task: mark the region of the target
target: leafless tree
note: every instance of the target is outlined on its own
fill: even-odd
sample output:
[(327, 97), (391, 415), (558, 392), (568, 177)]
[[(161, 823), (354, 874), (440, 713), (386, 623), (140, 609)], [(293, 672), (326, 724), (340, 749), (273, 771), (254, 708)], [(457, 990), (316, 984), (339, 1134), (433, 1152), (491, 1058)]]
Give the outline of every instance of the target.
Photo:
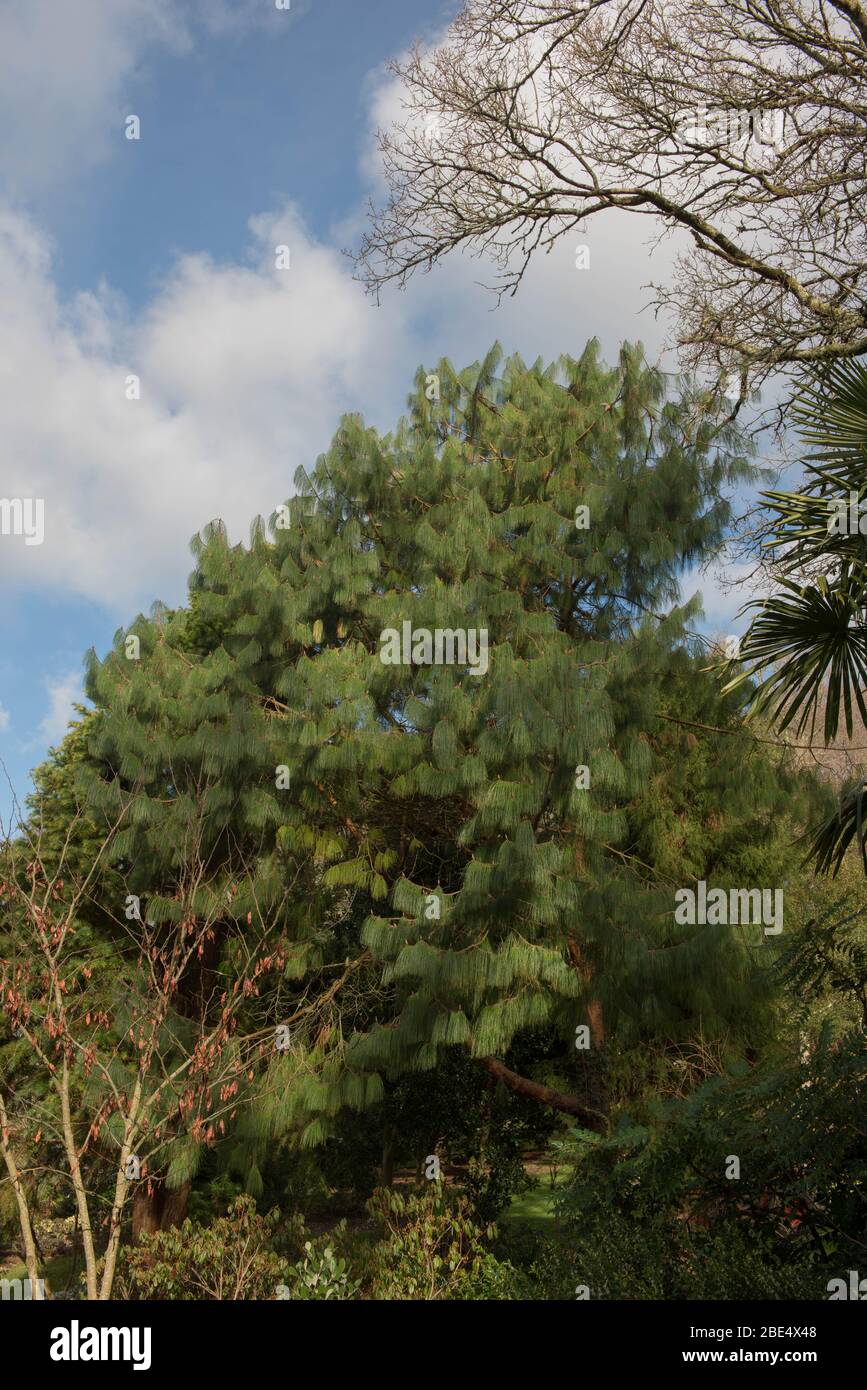
[(656, 307), (673, 311), (683, 363), (727, 375), (756, 386), (770, 374), (867, 352), (865, 154), (867, 147), (867, 9), (855, 0), (539, 0), (468, 0), (439, 49), (417, 50), (392, 69), (402, 80), (406, 118), (379, 136), (389, 194), (358, 251), (359, 275), (375, 293), (460, 247), (494, 258), (499, 293), (515, 290), (534, 252), (548, 250), (557, 238), (582, 230), (597, 213), (614, 208), (649, 218), (659, 237), (679, 230), (686, 235), (670, 284), (653, 286)]
[[(28, 1274), (34, 1289), (39, 1289), (34, 1214), (28, 1185), (45, 1167), (40, 1151), (60, 1155), (61, 1171), (72, 1190), (84, 1255), (87, 1298), (110, 1299), (128, 1194), (148, 1178), (180, 1132), (195, 1146), (217, 1142), (242, 1101), (252, 1066), (271, 1054), (272, 1025), (241, 1037), (237, 1025), (270, 976), (280, 977), (286, 957), (270, 920), (232, 922), (233, 886), (208, 868), (195, 833), (169, 895), (144, 907), (130, 894), (112, 915), (116, 941), (109, 966), (81, 917), (100, 864), (104, 863), (118, 826), (111, 827), (84, 876), (64, 877), (65, 851), (50, 867), (39, 851), (38, 836), (32, 843), (7, 841), (0, 864), (0, 1008), (20, 1046), (21, 1058), (0, 1071), (0, 1152), (16, 1201)], [(234, 950), (234, 980), (207, 966), (218, 934), (225, 950), (229, 932)], [(185, 1009), (184, 994), (193, 982), (198, 1007)]]

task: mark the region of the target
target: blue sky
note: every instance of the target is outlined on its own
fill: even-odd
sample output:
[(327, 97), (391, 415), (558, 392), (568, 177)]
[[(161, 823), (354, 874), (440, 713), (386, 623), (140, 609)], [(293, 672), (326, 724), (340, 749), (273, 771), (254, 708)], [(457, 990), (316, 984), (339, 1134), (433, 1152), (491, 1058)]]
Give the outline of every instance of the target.
[(190, 48), (153, 50), (122, 82), (119, 108), (140, 115), (144, 137), (130, 150), (124, 142), (122, 121), (114, 133), (112, 154), (81, 181), (66, 181), (62, 190), (47, 189), (36, 205), (63, 243), (57, 282), (67, 292), (95, 286), (103, 276), (127, 296), (132, 307), (143, 305), (178, 253), (207, 250), (218, 259), (241, 258), (247, 243), (247, 219), (252, 211), (277, 205), (288, 197), (299, 204), (312, 231), (323, 237), (367, 192), (359, 165), (368, 132), (365, 92), (378, 67), (417, 38), (429, 37), (456, 7), (413, 0), (306, 0), (297, 0), (289, 14), (272, 12), (262, 0), (260, 21), (212, 33), (195, 25)]
[[(20, 536), (0, 537), (0, 757), (19, 800), (29, 789), (28, 771), (62, 735), (80, 686), (84, 651), (106, 649), (114, 632), (157, 598), (175, 604), (184, 596), (189, 537), (214, 516), (224, 517), (234, 540), (245, 538), (250, 520), (290, 495), (293, 471), (325, 449), (343, 411), (358, 410), (382, 429), (395, 422), (418, 362), (472, 361), (496, 338), (526, 357), (578, 352), (593, 333), (612, 354), (622, 338), (640, 339), (666, 365), (667, 330), (646, 311), (651, 264), (646, 227), (627, 217), (597, 223), (590, 237), (591, 271), (576, 272), (573, 246), (565, 241), (531, 270), (517, 296), (500, 307), (478, 282), (494, 278), (482, 263), (460, 256), (376, 306), (365, 296), (341, 250), (357, 243), (378, 181), (373, 131), (400, 114), (400, 87), (384, 67), (413, 41), (436, 42), (457, 5), (416, 0), (293, 0), (288, 14), (266, 0), (43, 0), (0, 0), (0, 301), (5, 306), (0, 348), (0, 416), (3, 426), (0, 496), (45, 498), (45, 543), (26, 548)], [(738, 631), (729, 618), (740, 603), (705, 587), (710, 628)], [(675, 249), (666, 244), (653, 254), (653, 275), (662, 279)], [(0, 818), (8, 822), (13, 792), (0, 772)], [(291, 271), (275, 270), (274, 247), (291, 247)], [(141, 139), (124, 138), (129, 115), (140, 117)], [(138, 375), (141, 399), (127, 400), (125, 382)]]

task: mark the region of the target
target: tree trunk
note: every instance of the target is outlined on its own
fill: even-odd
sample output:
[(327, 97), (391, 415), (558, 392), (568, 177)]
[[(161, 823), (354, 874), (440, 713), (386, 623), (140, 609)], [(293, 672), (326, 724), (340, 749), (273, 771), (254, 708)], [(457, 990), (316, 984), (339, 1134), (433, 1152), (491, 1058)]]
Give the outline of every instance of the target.
[(142, 1235), (149, 1235), (182, 1224), (186, 1217), (191, 1185), (188, 1181), (176, 1189), (168, 1189), (162, 1180), (142, 1181), (136, 1188), (133, 1196), (132, 1217), (132, 1240), (135, 1244)]
[(591, 999), (587, 1006), (588, 1019), (590, 1030), (591, 1051), (588, 1060), (587, 1095), (588, 1107), (604, 1117), (608, 1115), (610, 1107), (603, 1013), (601, 1002), (596, 999)]
[(85, 1187), (73, 1128), (70, 1099), (69, 1062), (64, 1058), (61, 1075), (54, 1083), (60, 1101), (62, 1134), (78, 1215), (85, 1266), (85, 1276), (88, 1301), (98, 1301), (97, 1259), (88, 1201), (88, 1194)]
[(585, 1127), (599, 1131), (603, 1126), (600, 1118), (590, 1113), (578, 1098), (555, 1090), (543, 1084), (521, 1076), (493, 1057), (475, 1059), (494, 1077), (515, 1093), (549, 1106), (559, 1111), (580, 1117)]
[[(585, 1095), (587, 1108), (597, 1114), (603, 1122), (610, 1109), (610, 1097), (608, 1085), (604, 1019), (602, 1004), (598, 998), (591, 997), (587, 1003), (587, 1015), (591, 1044), (589, 1058), (585, 1053), (586, 1067)], [(570, 936), (568, 940), (569, 954), (577, 973), (585, 983), (591, 984), (593, 980), (593, 967), (587, 960), (577, 942)]]
[(27, 1275), (30, 1282), (31, 1300), (39, 1300), (43, 1299), (42, 1286), (39, 1278), (37, 1245), (31, 1219), (30, 1210), (21, 1174), (12, 1148), (7, 1114), (2, 1094), (0, 1094), (0, 1143), (12, 1188), (15, 1195), (23, 1244)]
[(394, 1178), (394, 1131), (390, 1125), (386, 1130), (384, 1136), (380, 1182), (383, 1187), (392, 1187)]
[(482, 1165), (486, 1165), (488, 1147), (490, 1136), (497, 1085), (495, 1076), (489, 1073), (489, 1079), (487, 1085), (488, 1093), (486, 1098), (479, 1140), (479, 1147), (478, 1151), (479, 1161)]
[(129, 1190), (126, 1175), (127, 1166), (131, 1155), (131, 1146), (142, 1093), (142, 1077), (138, 1076), (127, 1121), (115, 1179), (115, 1190), (109, 1225), (109, 1233), (105, 1254), (100, 1294), (101, 1300), (107, 1300), (111, 1297), (121, 1237), (121, 1226), (124, 1208)]

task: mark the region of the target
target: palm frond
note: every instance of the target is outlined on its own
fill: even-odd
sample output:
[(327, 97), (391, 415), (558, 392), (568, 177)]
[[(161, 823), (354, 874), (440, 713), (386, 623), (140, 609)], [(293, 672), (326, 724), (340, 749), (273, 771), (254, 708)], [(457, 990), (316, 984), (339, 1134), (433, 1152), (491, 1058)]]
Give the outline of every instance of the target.
[(757, 686), (749, 706), (756, 713), (771, 713), (781, 732), (796, 720), (799, 734), (809, 725), (812, 735), (823, 698), (825, 703), (823, 736), (827, 744), (837, 736), (842, 711), (848, 737), (853, 735), (855, 707), (867, 728), (867, 707), (863, 693), (867, 678), (867, 632), (856, 622), (861, 594), (860, 582), (853, 587), (846, 572), (838, 585), (831, 585), (822, 577), (815, 586), (800, 586), (782, 577), (779, 582), (787, 596), (765, 599), (741, 644), (739, 659), (742, 669), (724, 688), (730, 691), (762, 669), (769, 673)]
[(819, 373), (799, 395), (793, 407), (793, 414), (799, 433), (806, 443), (815, 446), (806, 461), (811, 471), (822, 474), (824, 470), (816, 468), (816, 464), (827, 464), (839, 471), (856, 470), (862, 479), (867, 461), (867, 365), (859, 359), (838, 361), (826, 371)]
[(856, 785), (844, 792), (837, 812), (818, 827), (803, 837), (808, 847), (804, 862), (812, 862), (816, 872), (820, 874), (829, 873), (834, 877), (838, 873), (847, 849), (854, 839), (860, 853), (865, 874), (867, 874), (867, 847), (864, 840), (867, 835), (867, 783), (859, 781)]

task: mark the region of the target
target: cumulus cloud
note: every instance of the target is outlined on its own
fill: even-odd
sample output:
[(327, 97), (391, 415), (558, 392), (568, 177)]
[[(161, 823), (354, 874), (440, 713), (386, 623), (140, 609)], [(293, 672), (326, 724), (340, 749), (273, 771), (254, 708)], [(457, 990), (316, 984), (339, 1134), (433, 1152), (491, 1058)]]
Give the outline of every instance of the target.
[[(457, 257), (376, 308), (353, 279), (350, 262), (309, 235), (295, 207), (252, 217), (246, 263), (221, 263), (202, 253), (180, 259), (141, 313), (132, 318), (108, 286), (64, 303), (53, 284), (50, 241), (23, 215), (0, 210), (0, 297), (6, 319), (0, 341), (0, 413), (4, 421), (4, 495), (44, 499), (44, 544), (25, 547), (24, 538), (8, 538), (0, 548), (0, 580), (83, 595), (123, 614), (158, 597), (175, 603), (189, 569), (188, 538), (214, 517), (223, 517), (234, 539), (245, 539), (253, 516), (267, 515), (293, 491), (292, 476), (327, 447), (344, 410), (357, 410), (379, 427), (388, 427), (402, 407), (415, 365), (448, 356), (461, 365), (484, 352), (496, 336), (528, 358), (578, 352), (593, 333), (612, 354), (637, 306), (625, 302), (643, 268), (617, 260), (616, 228), (600, 251), (598, 274), (576, 270), (567, 242), (533, 266), (519, 294), (492, 313), (492, 299), (477, 285), (478, 263)], [(289, 247), (289, 270), (275, 268), (278, 246)]]
[[(580, 351), (589, 335), (600, 333), (607, 351), (617, 351), (615, 324), (629, 320), (624, 303), (616, 310), (611, 298), (630, 284), (629, 267), (615, 262), (597, 274), (576, 270), (567, 243), (533, 266), (519, 295), (492, 314), (490, 296), (478, 286), (478, 263), (459, 256), (376, 308), (353, 279), (351, 264), (334, 249), (312, 238), (293, 205), (251, 218), (248, 255), (244, 263), (221, 263), (204, 254), (182, 257), (139, 315), (132, 319), (108, 286), (67, 303), (59, 298), (52, 277), (50, 242), (22, 215), (0, 210), (0, 293), (6, 306), (6, 330), (0, 341), (0, 407), (5, 427), (4, 495), (45, 499), (45, 544), (25, 547), (23, 538), (8, 538), (0, 548), (0, 580), (76, 592), (124, 615), (158, 597), (177, 602), (189, 567), (187, 540), (211, 518), (223, 517), (234, 539), (245, 539), (253, 516), (268, 515), (291, 493), (294, 470), (326, 448), (344, 411), (358, 410), (379, 427), (389, 427), (403, 404), (415, 365), (449, 355), (460, 365), (485, 351), (495, 337), (527, 357)], [(289, 269), (277, 269), (277, 247), (289, 248)]]
[(45, 683), (49, 699), (49, 707), (39, 726), (38, 734), (43, 743), (58, 744), (66, 734), (68, 722), (75, 716), (74, 705), (85, 701), (80, 671), (72, 671), (55, 678), (48, 678)]
[(293, 24), (308, 11), (313, 0), (294, 0), (289, 11), (278, 11), (272, 0), (75, 0), (72, 4), (49, 0), (0, 0), (0, 174), (0, 188), (19, 201), (77, 178), (121, 147), (125, 116), (138, 112), (138, 98), (148, 80), (148, 61), (162, 53), (186, 54), (207, 35), (230, 38), (245, 28)]
[[(532, 264), (518, 295), (499, 304), (480, 284), (491, 283), (494, 272), (481, 260), (457, 254), (402, 293), (387, 293), (378, 309), (364, 294), (337, 245), (358, 245), (363, 223), (361, 212), (334, 231), (334, 244), (313, 238), (293, 204), (250, 217), (247, 256), (220, 263), (204, 252), (182, 257), (135, 316), (109, 284), (66, 300), (56, 291), (51, 240), (32, 218), (0, 202), (0, 296), (4, 304), (4, 332), (0, 339), (0, 412), (4, 421), (3, 496), (45, 500), (45, 541), (28, 547), (21, 536), (0, 543), (0, 583), (91, 598), (123, 622), (158, 597), (172, 603), (182, 598), (190, 536), (219, 515), (235, 540), (245, 539), (253, 516), (270, 514), (293, 490), (293, 473), (326, 449), (344, 411), (357, 410), (379, 428), (389, 428), (402, 408), (416, 364), (432, 365), (444, 354), (461, 366), (484, 353), (495, 338), (527, 358), (580, 352), (589, 336), (600, 335), (606, 355), (613, 356), (625, 331), (643, 338), (652, 358), (664, 349), (664, 329), (648, 314), (636, 325), (636, 313), (647, 300), (648, 257), (642, 220), (612, 215), (580, 239), (590, 247), (590, 269), (577, 269), (572, 237)], [(82, 0), (74, 12), (101, 56), (99, 80), (88, 83), (90, 56), (79, 64), (78, 29), (64, 68), (52, 55), (65, 29), (48, 31), (49, 58), (41, 86), (61, 140), (96, 128), (149, 43), (185, 45), (205, 22), (218, 28), (231, 17), (199, 0)], [(34, 20), (5, 17), (0, 25), (32, 77), (36, 69)], [(395, 81), (379, 73), (368, 87), (372, 126), (392, 118), (400, 103)], [(234, 22), (262, 20), (262, 11), (246, 4), (234, 11)], [(277, 269), (276, 247), (289, 247), (290, 269)], [(140, 399), (128, 399), (131, 377), (139, 378)], [(33, 14), (42, 14), (48, 0), (33, 0)], [(75, 76), (75, 94), (66, 85), (66, 69)]]
[[(222, 516), (236, 539), (245, 538), (253, 515), (267, 515), (292, 492), (292, 475), (299, 464), (310, 464), (331, 439), (341, 408), (365, 411), (399, 382), (406, 389), (406, 348), (398, 310), (375, 312), (354, 283), (340, 254), (311, 240), (292, 206), (251, 220), (249, 263), (221, 265), (204, 255), (184, 257), (138, 319), (131, 321), (109, 290), (63, 304), (51, 280), (51, 247), (38, 228), (18, 214), (0, 211), (0, 293), (7, 308), (5, 331), (0, 340), (0, 412), (4, 420), (4, 495), (45, 499), (45, 544), (26, 548), (23, 537), (8, 537), (0, 547), (0, 580), (79, 593), (123, 612), (158, 597), (177, 600), (189, 565), (188, 538), (214, 516)], [(290, 269), (276, 269), (275, 247), (290, 247)], [(137, 390), (130, 377), (139, 377), (140, 399), (127, 399)]]
[(22, 197), (64, 178), (72, 179), (102, 159), (122, 134), (121, 100), (131, 75), (146, 54), (157, 46), (181, 51), (190, 45), (187, 17), (175, 0), (75, 0), (75, 4), (59, 4), (54, 0), (4, 0), (0, 7), (0, 121), (4, 134), (0, 154), (0, 175), (8, 191)]
[(0, 704), (0, 732), (6, 731), (10, 725), (10, 713)]

